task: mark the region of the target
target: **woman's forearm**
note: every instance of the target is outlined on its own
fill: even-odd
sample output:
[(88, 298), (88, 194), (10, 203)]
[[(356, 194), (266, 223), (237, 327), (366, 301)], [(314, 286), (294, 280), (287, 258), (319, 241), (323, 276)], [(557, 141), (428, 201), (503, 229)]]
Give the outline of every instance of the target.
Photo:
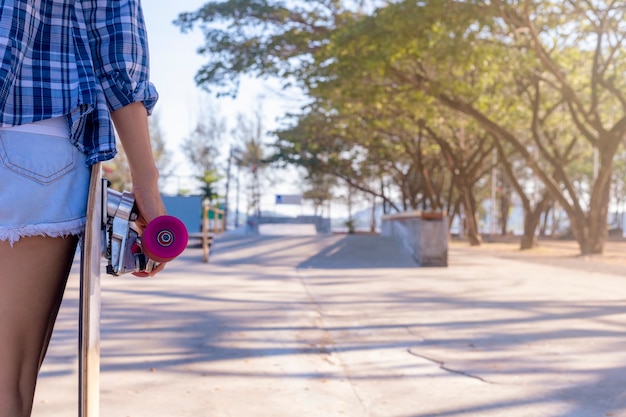
[(141, 215), (147, 223), (155, 217), (165, 214), (165, 211), (158, 188), (159, 173), (154, 160), (151, 143), (147, 117), (147, 111), (143, 103), (138, 102), (120, 108), (112, 113), (112, 118), (129, 163), (133, 185), (133, 189)]
[(147, 112), (142, 103), (138, 102), (123, 107), (116, 111), (112, 112), (112, 118), (129, 163), (133, 182), (148, 183), (158, 182), (158, 171), (154, 162), (147, 118)]

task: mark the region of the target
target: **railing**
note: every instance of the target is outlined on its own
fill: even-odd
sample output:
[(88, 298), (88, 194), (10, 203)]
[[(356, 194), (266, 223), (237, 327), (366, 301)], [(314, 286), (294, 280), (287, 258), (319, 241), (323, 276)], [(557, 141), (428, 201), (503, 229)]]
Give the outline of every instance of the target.
[(226, 229), (226, 219), (224, 210), (208, 205), (203, 205), (202, 226), (202, 230), (201, 235), (202, 239), (203, 259), (204, 264), (208, 262), (212, 243), (213, 245), (214, 234), (223, 233)]

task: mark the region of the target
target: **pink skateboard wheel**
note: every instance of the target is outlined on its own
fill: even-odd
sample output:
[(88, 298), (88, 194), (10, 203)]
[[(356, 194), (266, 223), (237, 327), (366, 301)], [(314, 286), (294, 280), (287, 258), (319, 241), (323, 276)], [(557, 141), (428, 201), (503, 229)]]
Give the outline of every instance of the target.
[(154, 219), (146, 226), (141, 239), (143, 253), (151, 259), (157, 262), (166, 262), (175, 258), (183, 252), (187, 245), (188, 241), (188, 233), (183, 223), (175, 217), (166, 215), (160, 216)]

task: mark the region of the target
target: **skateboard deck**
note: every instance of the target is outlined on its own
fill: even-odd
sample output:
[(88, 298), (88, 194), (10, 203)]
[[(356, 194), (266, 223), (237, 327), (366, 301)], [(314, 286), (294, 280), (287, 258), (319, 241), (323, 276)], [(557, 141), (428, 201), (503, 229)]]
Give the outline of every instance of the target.
[(140, 235), (136, 227), (135, 221), (138, 215), (133, 194), (125, 191), (120, 193), (109, 188), (109, 182), (103, 178), (101, 164), (97, 163), (92, 168), (87, 206), (85, 231), (81, 247), (79, 328), (79, 417), (99, 417), (100, 369), (100, 323), (101, 301), (101, 275), (103, 258), (109, 261), (106, 267), (107, 274), (117, 276), (128, 273), (141, 277), (147, 276), (162, 262), (168, 262), (182, 253), (188, 243), (188, 233), (183, 223), (175, 217), (165, 215), (153, 218)]
[(104, 227), (102, 219), (103, 207), (103, 193), (107, 191), (103, 184), (101, 164), (98, 163), (92, 166), (86, 216), (86, 225), (82, 245), (80, 276), (79, 338), (79, 417), (99, 417), (99, 384), (100, 362), (100, 321), (101, 289), (100, 285), (102, 253), (102, 235)]

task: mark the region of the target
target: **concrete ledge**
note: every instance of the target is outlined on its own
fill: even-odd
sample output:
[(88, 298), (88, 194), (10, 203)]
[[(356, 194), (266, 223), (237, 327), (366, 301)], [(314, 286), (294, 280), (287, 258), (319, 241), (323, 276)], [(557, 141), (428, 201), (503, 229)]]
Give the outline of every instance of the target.
[(405, 212), (382, 217), (381, 235), (389, 236), (400, 240), (413, 256), (420, 266), (448, 266), (448, 224), (447, 217), (441, 213)]

